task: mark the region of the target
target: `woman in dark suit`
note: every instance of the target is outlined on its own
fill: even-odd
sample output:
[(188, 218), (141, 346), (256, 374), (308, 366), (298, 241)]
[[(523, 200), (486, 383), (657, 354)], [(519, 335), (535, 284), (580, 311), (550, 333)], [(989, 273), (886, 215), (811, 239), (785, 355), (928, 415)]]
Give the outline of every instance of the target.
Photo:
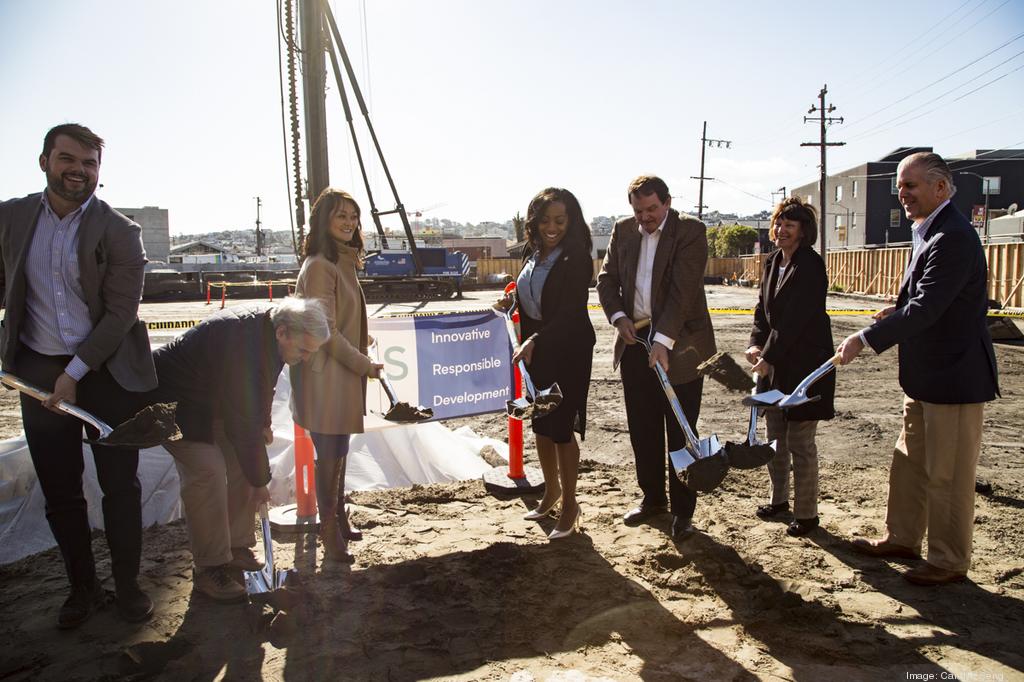
[[(778, 248), (766, 260), (748, 348), (745, 355), (759, 378), (759, 388), (774, 388), (789, 394), (809, 374), (833, 355), (832, 333), (826, 306), (828, 281), (824, 262), (812, 247), (818, 237), (814, 208), (795, 197), (780, 202), (773, 212), (769, 235)], [(793, 519), (786, 532), (792, 536), (804, 536), (819, 525), (817, 510), (818, 486), (818, 463), (815, 437), (818, 421), (834, 418), (835, 373), (818, 381), (809, 391), (809, 396), (818, 396), (819, 400), (785, 411), (768, 409), (766, 413), (768, 439), (777, 441), (777, 454), (768, 464), (771, 486), (771, 503), (758, 507), (757, 516), (770, 519), (789, 510), (789, 472), (792, 467), (794, 492)]]
[[(526, 226), (529, 245), (517, 283), (522, 341), (512, 360), (523, 359), (536, 386), (543, 389), (557, 382), (563, 394), (562, 402), (555, 411), (531, 421), (545, 483), (545, 493), (538, 507), (526, 515), (526, 519), (540, 519), (554, 513), (561, 503), (560, 517), (549, 539), (568, 537), (579, 526), (581, 512), (575, 496), (580, 452), (575, 433), (583, 440), (585, 432), (587, 399), (595, 334), (587, 309), (590, 284), (593, 276), (592, 240), (578, 201), (570, 191), (559, 188), (547, 188), (534, 197), (528, 208)], [(509, 304), (505, 299), (498, 306)]]

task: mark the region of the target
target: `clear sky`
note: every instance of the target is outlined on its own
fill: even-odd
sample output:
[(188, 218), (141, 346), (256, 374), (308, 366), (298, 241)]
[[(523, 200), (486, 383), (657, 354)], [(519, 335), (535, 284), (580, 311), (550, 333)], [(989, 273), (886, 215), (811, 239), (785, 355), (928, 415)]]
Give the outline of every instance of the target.
[[(848, 144), (830, 151), (829, 170), (840, 170), (878, 157), (899, 146), (931, 146), (947, 156), (978, 148), (1024, 147), (1024, 3), (1020, 0), (925, 0), (830, 2), (557, 0), (333, 0), (332, 5), (371, 108), (371, 116), (403, 201), (409, 210), (443, 204), (426, 215), (471, 222), (508, 220), (546, 185), (564, 185), (579, 196), (587, 217), (628, 213), (625, 189), (632, 176), (650, 171), (667, 179), (679, 209), (695, 212), (702, 121), (707, 120), (709, 137), (733, 141), (731, 148), (707, 149), (705, 203), (710, 209), (748, 213), (770, 208), (771, 191), (816, 180), (819, 151), (798, 145), (818, 139), (817, 125), (801, 123), (824, 83), (843, 123), (830, 128), (830, 139)], [(262, 196), (264, 228), (288, 229), (289, 213), (281, 124), (276, 0), (0, 0), (0, 198), (22, 196), (45, 186), (37, 161), (46, 129), (67, 120), (84, 123), (106, 139), (99, 195), (116, 206), (154, 205), (169, 209), (172, 234), (252, 227), (256, 195)], [(368, 208), (333, 84), (327, 96), (332, 185), (348, 189)], [(394, 206), (381, 171), (373, 171), (375, 197), (382, 210)]]

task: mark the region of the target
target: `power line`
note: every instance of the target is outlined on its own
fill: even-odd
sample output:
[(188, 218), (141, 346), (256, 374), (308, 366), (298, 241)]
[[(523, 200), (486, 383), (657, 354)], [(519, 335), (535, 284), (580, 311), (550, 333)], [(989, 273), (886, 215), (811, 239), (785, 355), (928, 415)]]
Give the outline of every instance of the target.
[(1005, 42), (1001, 45), (961, 67), (917, 90), (912, 93), (903, 96), (889, 104), (865, 116), (850, 123), (848, 127), (855, 127), (868, 119), (905, 101), (962, 71), (1000, 50), (1010, 44), (1024, 37), (1024, 33), (1020, 33), (1015, 37)]
[[(938, 52), (948, 50), (949, 40), (939, 40), (939, 35), (930, 35), (921, 44), (925, 46), (933, 44), (938, 44), (936, 48), (920, 56), (914, 61), (907, 64), (905, 68), (900, 71), (891, 73), (880, 81), (875, 80), (857, 89), (856, 95), (866, 90), (876, 88), (881, 84), (886, 83), (916, 68), (921, 64), (925, 62)], [(1004, 0), (1000, 5), (959, 33), (960, 37), (966, 35), (982, 22), (1011, 1)], [(980, 5), (967, 14), (981, 8)]]
[[(906, 111), (855, 136), (850, 139), (857, 140), (891, 129), (885, 127), (924, 107), (934, 103), (964, 87), (1003, 65), (1022, 55), (1024, 51), (1021, 51), (1009, 58), (991, 67), (949, 90)], [(958, 101), (968, 94), (975, 92), (1020, 69), (1019, 67), (979, 87), (960, 97), (954, 99), (953, 102)], [(934, 112), (937, 108), (896, 124), (901, 125)]]
[[(904, 42), (902, 46), (894, 52), (888, 54), (881, 60), (861, 72), (860, 76), (849, 83), (848, 88), (863, 80), (873, 85), (878, 73), (885, 73), (897, 57), (903, 52), (918, 45), (926, 39), (930, 40), (934, 39), (934, 33), (935, 29), (958, 13), (962, 9), (975, 0), (967, 0), (948, 14), (938, 20), (932, 25), (910, 41)], [(980, 4), (972, 12), (976, 10), (989, 0), (981, 0)]]
[[(895, 176), (895, 171), (888, 171), (888, 172), (860, 175), (844, 175), (843, 179), (867, 179), (890, 178)], [(1003, 151), (1017, 150), (1018, 146), (1024, 144), (1024, 139), (1009, 145), (994, 149), (987, 150), (978, 154), (975, 159)], [(973, 164), (969, 166), (957, 167), (956, 170), (965, 170), (990, 164), (1005, 159), (1001, 158), (988, 160)], [(970, 159), (948, 159), (947, 163), (967, 162)]]
[(748, 196), (768, 203), (772, 203), (772, 201), (766, 197), (754, 194), (747, 191), (739, 187), (720, 179), (709, 179), (715, 182), (725, 185)]

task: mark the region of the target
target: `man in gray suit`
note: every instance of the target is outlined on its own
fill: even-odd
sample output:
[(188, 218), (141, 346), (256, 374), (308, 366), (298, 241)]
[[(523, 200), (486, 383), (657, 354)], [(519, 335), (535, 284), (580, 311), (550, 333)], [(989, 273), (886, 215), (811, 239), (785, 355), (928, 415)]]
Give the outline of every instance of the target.
[[(95, 196), (104, 141), (83, 125), (64, 123), (47, 132), (39, 162), (48, 182), (44, 192), (0, 203), (0, 290), (6, 310), (0, 333), (2, 369), (53, 393), (44, 403), (22, 394), (21, 401), (23, 425), (35, 470), (46, 500), (46, 517), (63, 556), (71, 590), (58, 615), (58, 628), (76, 628), (107, 600), (96, 574), (86, 502), (82, 488), (82, 422), (57, 410), (59, 401), (77, 404), (109, 424), (117, 424), (132, 416), (140, 392), (155, 389), (157, 382), (146, 329), (137, 316), (143, 285), (145, 260), (140, 227)], [(125, 619), (135, 623), (150, 618), (154, 605), (137, 583), (141, 554), (141, 491), (137, 476), (138, 450), (93, 445), (92, 450), (103, 501), (102, 506), (118, 609)]]

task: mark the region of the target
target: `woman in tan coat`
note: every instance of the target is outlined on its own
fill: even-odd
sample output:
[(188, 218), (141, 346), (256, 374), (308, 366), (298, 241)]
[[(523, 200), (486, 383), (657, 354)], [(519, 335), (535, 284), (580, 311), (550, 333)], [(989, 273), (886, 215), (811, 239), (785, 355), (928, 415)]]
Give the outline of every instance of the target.
[(368, 339), (366, 306), (356, 273), (363, 245), (360, 229), (360, 208), (350, 194), (329, 187), (320, 194), (311, 211), (310, 232), (305, 245), (305, 257), (296, 286), (296, 295), (322, 300), (327, 312), (332, 332), (330, 339), (307, 361), (290, 369), (293, 420), (309, 431), (316, 451), (315, 479), (320, 521), (320, 532), (326, 560), (349, 563), (354, 560), (347, 547), (348, 539), (358, 539), (358, 533), (349, 528), (344, 506), (344, 475), (350, 435), (363, 432), (366, 379), (378, 377), (382, 367), (367, 356)]

